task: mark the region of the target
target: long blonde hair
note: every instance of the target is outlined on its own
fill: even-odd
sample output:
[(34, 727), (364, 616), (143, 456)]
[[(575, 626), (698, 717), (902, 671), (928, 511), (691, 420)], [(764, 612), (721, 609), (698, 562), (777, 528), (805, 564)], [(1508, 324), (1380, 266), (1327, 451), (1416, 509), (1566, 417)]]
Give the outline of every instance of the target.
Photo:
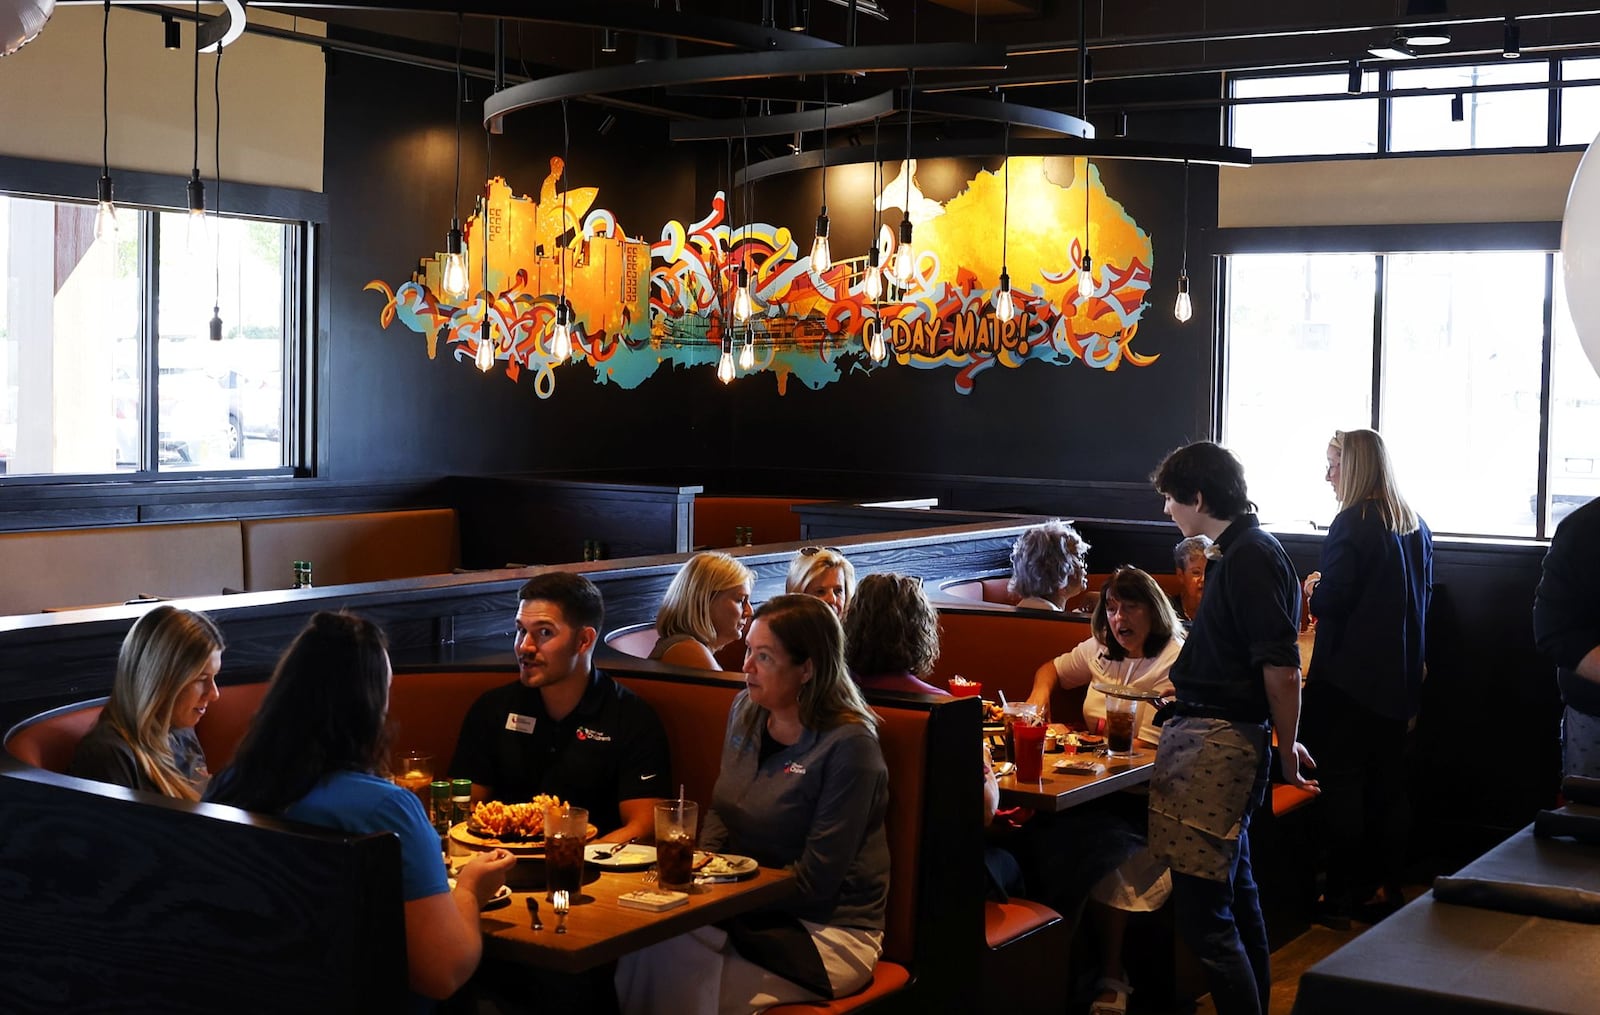
[(857, 584), (854, 566), (841, 553), (831, 547), (806, 547), (796, 552), (790, 563), (786, 578), (785, 591), (790, 594), (803, 594), (810, 583), (828, 570), (839, 568), (844, 589), (844, 601), (841, 612), (846, 608), (855, 594)]
[(170, 721), (177, 696), (207, 664), (212, 654), (224, 650), (224, 641), (216, 624), (205, 614), (169, 606), (157, 606), (141, 617), (127, 633), (120, 649), (112, 693), (99, 721), (108, 724), (130, 747), (141, 770), (164, 795), (189, 800), (199, 800), (199, 790), (177, 767), (170, 743)]
[(1341, 511), (1368, 502), (1375, 503), (1388, 529), (1398, 535), (1409, 535), (1420, 527), (1419, 517), (1400, 493), (1394, 478), (1393, 468), (1381, 435), (1369, 428), (1335, 432), (1329, 446), (1340, 450), (1340, 476), (1336, 492)]
[(753, 585), (753, 573), (735, 558), (721, 552), (702, 552), (694, 555), (675, 575), (664, 596), (656, 618), (656, 630), (662, 638), (687, 634), (710, 648), (716, 648), (717, 635), (711, 612), (712, 599), (720, 592), (743, 585)]

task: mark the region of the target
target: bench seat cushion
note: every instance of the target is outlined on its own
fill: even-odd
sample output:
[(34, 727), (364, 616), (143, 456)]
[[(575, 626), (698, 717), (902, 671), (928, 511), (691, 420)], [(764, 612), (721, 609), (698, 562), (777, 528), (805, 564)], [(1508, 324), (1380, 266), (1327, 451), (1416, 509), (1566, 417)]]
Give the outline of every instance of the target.
[(450, 508), (248, 519), (242, 521), (244, 588), (250, 591), (292, 588), (294, 560), (308, 560), (313, 564), (313, 584), (328, 585), (377, 581), (450, 573), (460, 562), (456, 512)]
[(768, 1015), (817, 1015), (821, 1013), (839, 1013), (857, 1010), (907, 986), (911, 981), (910, 971), (905, 967), (891, 961), (880, 961), (874, 969), (872, 982), (863, 990), (851, 995), (826, 1002), (781, 1004), (765, 1009)]
[(5, 739), (4, 749), (16, 760), (35, 767), (64, 774), (68, 771), (79, 742), (97, 722), (106, 699), (102, 698), (56, 709), (38, 716), (12, 729)]
[(171, 598), (221, 595), (225, 588), (239, 588), (243, 581), (240, 522), (223, 521), (23, 531), (0, 534), (0, 573), (10, 579), (0, 583), (0, 615), (28, 614), (53, 609), (120, 603), (141, 595)]
[(985, 935), (988, 946), (992, 949), (1002, 947), (1061, 920), (1061, 915), (1048, 906), (1025, 899), (1014, 898), (1004, 902), (987, 901), (985, 905)]

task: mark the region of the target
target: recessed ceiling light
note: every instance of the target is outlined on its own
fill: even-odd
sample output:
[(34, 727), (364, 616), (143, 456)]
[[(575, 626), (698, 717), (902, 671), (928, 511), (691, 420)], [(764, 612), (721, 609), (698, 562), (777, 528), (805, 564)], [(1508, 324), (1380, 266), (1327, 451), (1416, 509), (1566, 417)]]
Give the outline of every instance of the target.
[(1451, 40), (1451, 36), (1448, 30), (1439, 26), (1428, 26), (1415, 28), (1403, 31), (1397, 34), (1397, 38), (1410, 46), (1419, 47), (1435, 47), (1447, 45)]

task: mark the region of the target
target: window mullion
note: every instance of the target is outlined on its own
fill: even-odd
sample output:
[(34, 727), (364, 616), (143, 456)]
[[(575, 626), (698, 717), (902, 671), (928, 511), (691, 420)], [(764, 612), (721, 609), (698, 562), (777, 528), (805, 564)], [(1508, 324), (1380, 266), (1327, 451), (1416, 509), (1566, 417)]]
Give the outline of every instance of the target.
[(140, 211), (143, 227), (140, 231), (141, 241), (138, 252), (140, 281), (139, 346), (138, 350), (140, 405), (139, 432), (140, 455), (139, 472), (158, 472), (160, 459), (159, 408), (159, 337), (160, 331), (159, 308), (160, 284), (159, 276), (160, 216), (156, 212)]
[(1387, 256), (1375, 253), (1373, 308), (1373, 344), (1370, 401), (1370, 427), (1375, 430), (1381, 430), (1381, 397), (1382, 393), (1386, 278), (1388, 263)]
[(1550, 513), (1549, 480), (1551, 408), (1554, 311), (1554, 254), (1547, 252), (1545, 258), (1545, 281), (1543, 299), (1538, 446), (1538, 465), (1536, 473), (1536, 488), (1535, 533), (1538, 538), (1548, 538)]

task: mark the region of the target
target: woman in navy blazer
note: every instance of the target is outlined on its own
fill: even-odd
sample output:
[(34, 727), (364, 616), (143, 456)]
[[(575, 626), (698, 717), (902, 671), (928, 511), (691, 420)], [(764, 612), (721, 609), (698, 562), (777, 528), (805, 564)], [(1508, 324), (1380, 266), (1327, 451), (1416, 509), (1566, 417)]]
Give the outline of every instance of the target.
[(1302, 710), (1302, 739), (1319, 762), (1317, 771), (1328, 828), (1328, 868), (1320, 918), (1331, 926), (1348, 926), (1355, 898), (1369, 898), (1363, 915), (1382, 917), (1403, 903), (1398, 884), (1409, 814), (1402, 763), (1407, 735), (1418, 713), (1425, 670), (1425, 625), (1432, 585), (1432, 534), (1425, 523), (1399, 493), (1383, 440), (1376, 431), (1336, 431), (1327, 451), (1327, 479), (1334, 487), (1341, 510), (1331, 524), (1322, 547), (1319, 568), (1303, 582), (1317, 626)]

